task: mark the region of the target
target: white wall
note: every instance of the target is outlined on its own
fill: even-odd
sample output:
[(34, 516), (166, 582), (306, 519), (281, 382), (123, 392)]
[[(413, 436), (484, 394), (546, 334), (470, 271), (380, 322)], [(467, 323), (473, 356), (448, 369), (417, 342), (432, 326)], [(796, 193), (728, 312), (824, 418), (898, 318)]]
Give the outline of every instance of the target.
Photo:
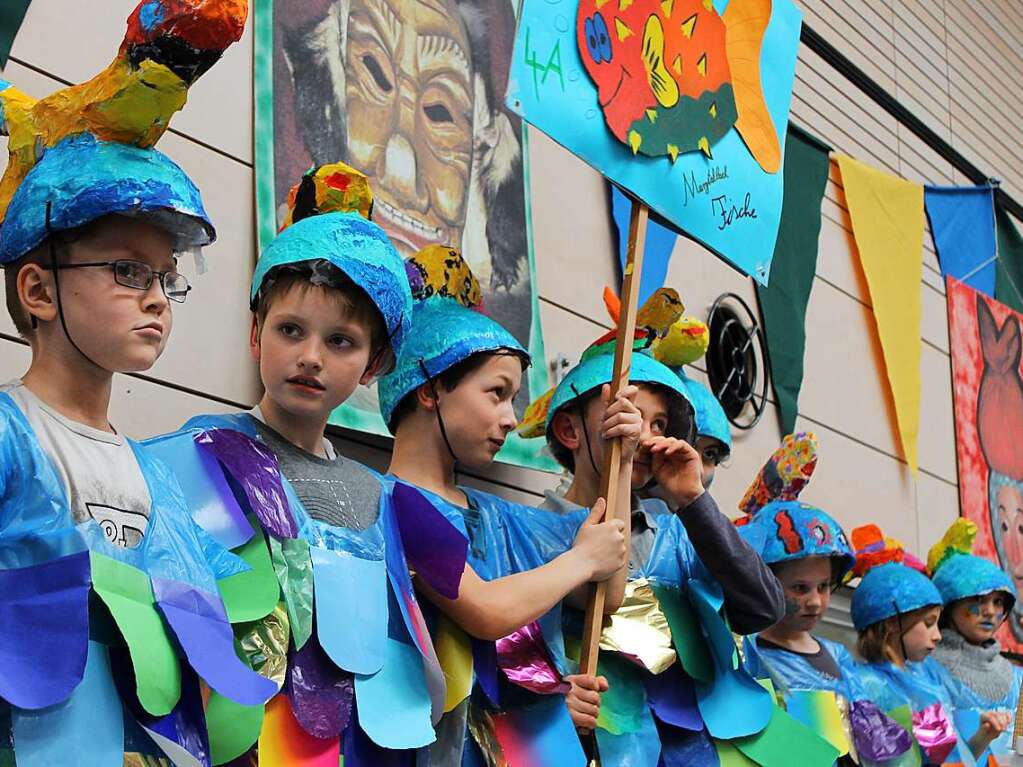
[[(959, 512), (944, 288), (929, 237), (924, 252), (920, 472), (914, 479), (902, 460), (868, 292), (854, 250), (841, 182), (833, 163), (823, 208), (819, 263), (807, 316), (806, 372), (797, 427), (818, 432), (822, 462), (805, 498), (828, 509), (847, 527), (874, 520), (920, 554)], [(113, 408), (116, 424), (130, 435), (143, 436), (174, 428), (195, 411), (225, 411), (257, 400), (259, 385), (247, 354), (247, 289), (254, 258), (251, 31), (192, 90), (188, 104), (159, 146), (197, 180), (221, 237), (209, 251), (210, 272), (198, 279), (189, 303), (175, 312), (176, 326), (169, 350), (147, 379), (119, 378)], [(1008, 192), (1023, 200), (1023, 106), (1005, 93), (1019, 93), (1023, 84), (1023, 10), (1012, 0), (800, 0), (809, 23), (979, 167), (1002, 180)], [(548, 357), (560, 352), (572, 358), (608, 324), (599, 291), (616, 279), (605, 187), (599, 176), (534, 130), (530, 138), (535, 247), (541, 307)], [(965, 183), (961, 176), (806, 48), (801, 49), (791, 119), (840, 151), (906, 178), (934, 183)], [(85, 80), (107, 64), (117, 47), (134, 0), (34, 0), (3, 76), (33, 96), (43, 96), (66, 82)], [(714, 297), (731, 290), (753, 301), (752, 284), (692, 242), (679, 241), (668, 282), (680, 289), (691, 312), (703, 315)], [(736, 434), (735, 456), (720, 474), (714, 491), (723, 509), (731, 513), (754, 472), (779, 441), (774, 407), (752, 432)], [(556, 482), (556, 477), (500, 466), (471, 482), (529, 501)], [(0, 374), (13, 377), (27, 366), (27, 350), (13, 341), (14, 329), (5, 314), (0, 321)], [(352, 454), (379, 467), (386, 462), (386, 441), (367, 437), (344, 445)]]

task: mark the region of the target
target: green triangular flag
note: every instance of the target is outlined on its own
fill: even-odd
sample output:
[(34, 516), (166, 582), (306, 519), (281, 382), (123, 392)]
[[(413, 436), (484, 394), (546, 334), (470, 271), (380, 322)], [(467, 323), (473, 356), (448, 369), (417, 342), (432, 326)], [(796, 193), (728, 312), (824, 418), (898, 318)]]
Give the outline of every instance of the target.
[(996, 201), (996, 223), (998, 254), (995, 295), (995, 299), (1017, 311), (1023, 313), (1023, 239), (1010, 216)]
[(828, 178), (829, 162), (827, 146), (799, 128), (790, 125), (785, 147), (783, 204), (778, 236), (772, 262), (768, 287), (756, 286), (765, 330), (773, 385), (779, 406), (782, 435), (794, 433), (799, 393), (803, 377), (806, 309), (815, 273), (821, 224), (821, 204)]
[(30, 4), (32, 0), (3, 0), (0, 4), (0, 69), (5, 68), (7, 63), (11, 48), (15, 38), (21, 26)]

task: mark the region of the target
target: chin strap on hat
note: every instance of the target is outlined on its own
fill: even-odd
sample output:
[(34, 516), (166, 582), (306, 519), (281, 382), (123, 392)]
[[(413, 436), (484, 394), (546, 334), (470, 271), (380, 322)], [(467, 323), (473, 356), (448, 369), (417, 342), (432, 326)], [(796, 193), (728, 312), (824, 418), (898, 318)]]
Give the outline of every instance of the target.
[[(54, 233), (51, 226), (51, 212), (52, 204), (49, 200), (46, 204), (46, 216), (45, 221), (50, 260), (54, 283), (58, 315), (63, 331), (68, 340), (76, 351), (88, 362), (97, 367), (101, 367), (81, 349), (70, 333), (63, 310), (59, 278), (60, 271)], [(32, 314), (32, 328), (38, 327), (37, 318)]]
[(436, 409), (435, 411), (441, 435), (446, 447), (456, 466), (458, 465), (459, 459), (453, 450), (446, 432), (445, 426), (441, 411), (438, 392), (433, 379), (428, 372), (424, 362), (421, 358), (418, 363), (435, 402)]

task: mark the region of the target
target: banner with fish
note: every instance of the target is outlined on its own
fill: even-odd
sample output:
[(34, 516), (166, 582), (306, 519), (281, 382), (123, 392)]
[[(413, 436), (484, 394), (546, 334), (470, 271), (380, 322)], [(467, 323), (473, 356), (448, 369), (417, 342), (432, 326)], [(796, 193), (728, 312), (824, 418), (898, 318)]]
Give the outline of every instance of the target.
[(523, 0), (512, 60), (507, 99), (509, 107), (687, 234), (766, 286), (782, 208), (784, 146), (802, 17), (790, 0)]
[[(520, 416), (533, 394), (548, 384), (533, 261), (525, 125), (503, 104), (514, 37), (515, 0), (486, 0), (438, 6), (425, 0), (253, 0), (255, 30), (255, 149), (257, 224), (260, 247), (267, 245), (281, 225), (289, 190), (310, 167), (343, 161), (370, 177), (374, 195), (373, 220), (383, 228), (404, 259), (433, 244), (459, 249), (482, 285), (484, 311), (514, 335), (535, 359), (514, 405)], [(332, 424), (384, 435), (375, 386), (361, 387), (332, 417)], [(498, 460), (549, 470), (557, 466), (536, 447), (513, 441), (501, 453)]]

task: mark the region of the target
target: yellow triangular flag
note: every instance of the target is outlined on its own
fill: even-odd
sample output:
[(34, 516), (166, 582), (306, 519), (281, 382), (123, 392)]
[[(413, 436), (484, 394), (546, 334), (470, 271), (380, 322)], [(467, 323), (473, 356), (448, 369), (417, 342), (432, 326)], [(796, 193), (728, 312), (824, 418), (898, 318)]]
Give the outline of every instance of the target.
[(877, 170), (846, 156), (838, 155), (837, 159), (843, 182), (855, 240), (869, 289), (893, 398), (904, 455), (914, 473), (918, 467), (918, 438), (920, 417), (921, 291), (924, 224), (924, 191), (922, 186)]

